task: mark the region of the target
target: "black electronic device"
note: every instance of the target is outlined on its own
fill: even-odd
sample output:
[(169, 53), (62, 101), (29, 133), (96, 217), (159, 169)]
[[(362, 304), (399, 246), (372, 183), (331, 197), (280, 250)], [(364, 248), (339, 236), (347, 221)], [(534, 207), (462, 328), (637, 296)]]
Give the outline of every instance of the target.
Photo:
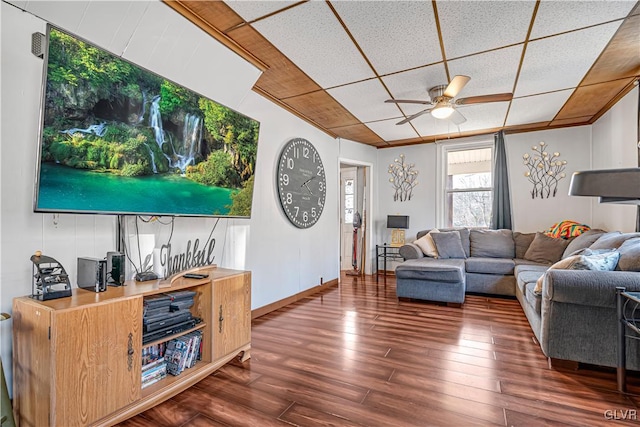
[(201, 279), (206, 278), (210, 275), (206, 274), (191, 273), (187, 273), (182, 277), (193, 279)]
[(123, 253), (117, 252), (107, 252), (107, 284), (113, 286), (120, 286), (124, 284), (125, 280), (125, 257)]
[(79, 288), (95, 292), (102, 292), (107, 290), (107, 268), (105, 259), (101, 259), (86, 257), (79, 257), (77, 267), (77, 284)]
[(144, 272), (140, 272), (135, 275), (135, 280), (141, 282), (155, 280), (159, 279), (158, 278), (158, 277), (154, 272), (150, 271), (142, 271)]
[(189, 310), (179, 310), (181, 311), (169, 312), (161, 314), (148, 318), (143, 319), (144, 327), (144, 332), (150, 332), (166, 328), (173, 325), (189, 320), (193, 317)]
[(192, 328), (197, 324), (201, 322), (201, 319), (197, 318), (195, 318), (170, 326), (170, 327), (162, 329), (147, 333), (143, 333), (143, 345), (148, 343), (186, 330)]

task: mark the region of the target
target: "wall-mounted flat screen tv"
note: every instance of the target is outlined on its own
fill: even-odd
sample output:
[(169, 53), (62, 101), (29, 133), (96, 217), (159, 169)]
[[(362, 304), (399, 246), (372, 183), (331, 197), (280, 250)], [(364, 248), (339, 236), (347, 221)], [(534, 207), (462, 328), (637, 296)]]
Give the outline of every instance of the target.
[(250, 217), (252, 208), (254, 176), (259, 128), (259, 122), (52, 26), (48, 26), (44, 63), (44, 79), (39, 154), (37, 169), (34, 210), (38, 212), (124, 214), (183, 216), (217, 216)]

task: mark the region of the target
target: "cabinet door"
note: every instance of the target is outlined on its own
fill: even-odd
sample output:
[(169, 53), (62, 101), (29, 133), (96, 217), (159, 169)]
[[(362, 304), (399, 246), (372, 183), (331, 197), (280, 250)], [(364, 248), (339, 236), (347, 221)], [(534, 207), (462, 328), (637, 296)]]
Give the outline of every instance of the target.
[(141, 391), (142, 297), (128, 299), (55, 312), (52, 322), (52, 348), (55, 371), (53, 375), (54, 398), (52, 415), (52, 425), (67, 426), (89, 424), (139, 399)]
[(251, 276), (248, 272), (241, 275), (214, 281), (213, 311), (214, 323), (213, 337), (214, 351), (214, 359), (222, 357), (236, 350), (250, 342), (251, 316), (250, 312)]

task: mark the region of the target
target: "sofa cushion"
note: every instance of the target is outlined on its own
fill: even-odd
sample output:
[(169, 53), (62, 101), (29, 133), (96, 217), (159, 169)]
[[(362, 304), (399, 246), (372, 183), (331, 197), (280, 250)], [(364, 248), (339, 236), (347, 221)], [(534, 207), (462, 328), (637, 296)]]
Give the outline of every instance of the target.
[(502, 275), (513, 275), (515, 263), (512, 259), (498, 258), (472, 257), (465, 260), (466, 271), (470, 273), (478, 273)]
[(515, 246), (512, 231), (504, 229), (498, 230), (474, 230), (470, 230), (470, 257), (508, 258), (515, 258)]
[(581, 249), (587, 248), (593, 244), (596, 240), (606, 232), (598, 229), (592, 229), (581, 234), (570, 241), (565, 250), (561, 258), (565, 258), (571, 255), (575, 252)]
[(515, 258), (523, 259), (526, 252), (535, 237), (535, 233), (526, 233), (514, 232), (513, 237), (515, 244)]
[(603, 234), (600, 238), (589, 247), (591, 249), (616, 249), (622, 245), (625, 241), (636, 237), (640, 237), (640, 233), (621, 233), (617, 231)]
[(396, 267), (396, 278), (417, 279), (429, 281), (446, 282), (464, 282), (465, 278), (465, 268), (464, 259), (435, 259), (426, 257), (419, 259), (406, 261)]
[(631, 238), (633, 239), (626, 240), (618, 249), (620, 256), (616, 270), (640, 272), (640, 238)]
[(547, 236), (543, 233), (538, 232), (525, 254), (524, 259), (537, 262), (543, 263), (547, 262), (552, 263), (559, 261), (569, 242), (563, 239), (554, 238)]
[(466, 254), (462, 245), (460, 234), (458, 231), (441, 231), (441, 232), (432, 234), (431, 236), (436, 247), (439, 258), (466, 258)]
[(433, 229), (415, 241), (413, 243), (420, 248), (425, 255), (433, 258), (437, 258), (438, 254), (437, 249), (433, 240), (432, 235), (440, 231), (436, 229)]

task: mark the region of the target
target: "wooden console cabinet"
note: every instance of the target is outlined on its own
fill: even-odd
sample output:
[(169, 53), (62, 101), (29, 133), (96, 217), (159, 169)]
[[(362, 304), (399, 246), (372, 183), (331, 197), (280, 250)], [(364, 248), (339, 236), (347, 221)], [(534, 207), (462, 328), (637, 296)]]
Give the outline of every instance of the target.
[[(250, 357), (251, 295), (251, 272), (214, 268), (201, 268), (196, 271), (210, 274), (206, 279), (188, 279), (179, 275), (171, 279), (139, 283), (131, 281), (122, 287), (109, 287), (106, 292), (97, 293), (75, 288), (71, 297), (42, 301), (26, 297), (15, 298), (13, 305), (13, 402), (17, 426), (58, 426), (113, 425), (154, 406), (196, 383), (242, 353), (242, 362)], [(196, 291), (192, 314), (203, 320), (193, 328), (151, 343), (142, 344), (143, 297), (180, 290)], [(146, 388), (141, 388), (142, 348), (197, 330), (203, 333), (202, 360), (177, 376), (169, 376)]]

